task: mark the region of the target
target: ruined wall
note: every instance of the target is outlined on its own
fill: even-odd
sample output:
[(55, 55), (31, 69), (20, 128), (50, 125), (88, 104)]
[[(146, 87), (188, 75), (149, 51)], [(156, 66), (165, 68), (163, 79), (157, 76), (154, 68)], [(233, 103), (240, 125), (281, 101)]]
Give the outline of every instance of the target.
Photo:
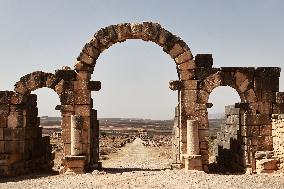
[[(58, 70), (54, 73), (34, 72), (23, 77), (15, 85), (15, 89), (8, 98), (4, 97), (1, 103), (0, 124), (0, 152), (3, 157), (14, 156), (8, 161), (0, 161), (2, 169), (12, 170), (12, 166), (22, 161), (22, 157), (18, 158), (17, 154), (25, 154), (19, 149), (23, 142), (24, 149), (28, 146), (32, 146), (29, 132), (38, 133), (31, 135), (41, 141), (45, 141), (40, 136), (38, 129), (37, 113), (27, 113), (29, 105), (35, 103), (35, 99), (29, 102), (31, 92), (39, 88), (47, 87), (53, 90), (58, 94), (61, 104), (56, 108), (62, 112), (62, 136), (64, 144), (64, 153), (65, 157), (63, 173), (73, 167), (75, 171), (77, 167), (76, 157), (80, 159), (80, 169), (88, 170), (98, 166), (99, 149), (98, 151), (99, 130), (96, 112), (93, 108), (93, 100), (91, 96), (91, 91), (98, 91), (101, 87), (100, 82), (90, 81), (97, 61), (101, 53), (116, 43), (123, 42), (128, 39), (140, 39), (146, 41), (151, 41), (162, 47), (163, 51), (171, 57), (177, 70), (178, 80), (170, 83), (170, 89), (178, 90), (179, 98), (178, 124), (175, 123), (179, 149), (178, 156), (181, 161), (183, 156), (190, 160), (195, 159), (199, 166), (202, 161), (203, 170), (207, 172), (209, 161), (208, 142), (209, 130), (208, 115), (207, 108), (211, 106), (208, 101), (210, 94), (218, 86), (230, 86), (237, 91), (241, 99), (240, 117), (243, 157), (243, 166), (254, 172), (261, 159), (257, 155), (260, 151), (267, 152), (272, 150), (273, 143), (271, 134), (272, 130), (271, 115), (282, 113), (282, 102), (277, 102), (279, 89), (280, 68), (247, 68), (231, 67), (213, 68), (213, 59), (211, 54), (197, 54), (194, 58), (188, 46), (182, 39), (163, 28), (158, 23), (144, 22), (142, 23), (126, 23), (113, 25), (100, 29), (84, 47), (78, 57), (73, 70), (69, 68)], [(71, 147), (76, 141), (71, 141), (71, 116), (79, 116), (82, 121), (80, 125), (83, 138), (76, 142), (82, 142), (82, 154), (72, 156)], [(15, 135), (16, 143), (12, 140), (4, 140), (9, 138), (9, 128), (11, 124), (15, 124), (16, 131), (10, 131)], [(195, 154), (188, 154), (188, 149), (190, 142), (199, 145), (199, 149), (194, 151)], [(26, 130), (26, 123), (32, 122), (32, 131)], [(35, 155), (39, 151), (40, 157), (44, 159), (44, 153), (36, 149)], [(24, 128), (23, 136), (17, 136), (21, 129)], [(187, 137), (194, 135), (194, 141)], [(198, 132), (189, 134), (190, 130)], [(32, 159), (38, 157), (31, 155)], [(37, 142), (41, 145), (45, 142)], [(36, 111), (35, 107), (32, 111)], [(46, 145), (48, 149), (48, 141)]]
[(221, 125), (221, 131), (217, 133), (217, 158), (216, 156), (217, 163), (228, 170), (233, 171), (243, 171), (244, 169), (243, 160), (242, 139), (240, 131), (240, 109), (235, 107), (235, 105), (231, 105), (233, 106), (226, 106), (225, 109), (225, 120)]
[(284, 169), (284, 114), (273, 115), (272, 133), (273, 141), (273, 150), (274, 154), (279, 160), (279, 169), (283, 171)]
[(5, 91), (0, 93), (0, 175), (5, 176), (10, 176), (29, 173), (36, 171), (50, 170), (53, 166), (53, 156), (51, 153), (51, 147), (49, 137), (42, 137), (42, 128), (38, 126), (40, 124), (38, 115), (37, 102), (37, 95), (29, 95), (25, 97), (25, 104), (19, 104), (18, 96), (15, 92), (9, 91)]

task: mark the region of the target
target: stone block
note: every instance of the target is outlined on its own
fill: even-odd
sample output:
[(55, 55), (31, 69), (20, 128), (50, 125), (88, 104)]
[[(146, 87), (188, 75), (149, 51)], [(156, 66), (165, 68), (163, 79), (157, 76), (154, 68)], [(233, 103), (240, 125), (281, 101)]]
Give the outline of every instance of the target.
[(83, 52), (81, 52), (79, 56), (77, 58), (78, 61), (83, 62), (86, 64), (91, 65), (89, 66), (94, 66), (96, 62), (94, 59), (94, 58)]
[(22, 95), (28, 94), (30, 91), (29, 91), (27, 86), (25, 82), (24, 81), (20, 81), (15, 84), (15, 89), (14, 87), (15, 92), (16, 92)]
[(200, 171), (204, 170), (202, 168), (202, 160), (200, 155), (191, 156), (185, 155), (182, 157), (184, 158), (185, 166), (185, 170), (186, 172), (190, 170), (195, 170)]
[(272, 134), (272, 125), (270, 124), (271, 125), (266, 125), (260, 126), (260, 135), (263, 136), (271, 136)]
[(22, 154), (16, 153), (12, 154), (2, 153), (0, 155), (0, 165), (10, 165), (15, 163), (21, 160), (22, 160)]
[(131, 36), (136, 39), (140, 39), (142, 36), (142, 29), (143, 25), (138, 23), (131, 23), (130, 25), (131, 31), (132, 36), (131, 34)]
[(166, 42), (164, 43), (163, 47), (163, 51), (170, 55), (171, 55), (170, 52), (173, 48), (176, 43), (179, 43), (177, 42), (181, 39), (180, 38), (174, 35), (170, 35)]
[(208, 142), (200, 142), (200, 150), (208, 150), (209, 147)]
[(88, 90), (88, 83), (90, 82), (86, 81), (74, 81), (74, 88), (75, 92), (77, 90)]
[[(127, 23), (123, 24), (119, 24), (114, 27), (116, 28), (114, 28), (117, 35), (118, 41), (122, 42), (123, 41), (132, 37), (132, 34), (131, 25)], [(142, 25), (140, 25), (141, 27), (141, 32), (142, 30)], [(137, 32), (136, 34), (138, 34)]]
[(195, 90), (181, 90), (181, 102), (188, 103), (197, 102), (197, 92), (199, 91)]
[(249, 137), (252, 136), (259, 136), (260, 132), (260, 126), (240, 126), (241, 134), (243, 136)]
[(24, 126), (24, 116), (20, 114), (16, 113), (12, 113), (14, 114), (11, 114), (8, 116), (7, 125), (9, 128), (13, 128), (22, 127)]
[(191, 70), (196, 69), (196, 65), (194, 60), (189, 60), (189, 61), (179, 64), (178, 67), (179, 70)]
[(273, 114), (283, 114), (284, 112), (284, 103), (278, 103), (280, 104), (276, 103), (278, 104), (273, 103), (272, 108), (273, 106)]
[(262, 100), (260, 101), (267, 102), (271, 102), (275, 103), (276, 101), (276, 92), (273, 91), (263, 90), (261, 92), (261, 99), (259, 99), (259, 101)]
[(252, 145), (257, 147), (257, 151), (272, 151), (273, 149), (273, 144), (272, 137), (270, 136), (260, 136), (256, 137), (252, 137)]
[(97, 48), (96, 48), (90, 44), (88, 43), (84, 46), (83, 51), (83, 52), (93, 58), (93, 60), (97, 60), (98, 56), (99, 58), (100, 52)]
[(180, 75), (180, 80), (191, 80), (195, 78), (195, 71), (193, 70), (181, 70), (183, 71), (179, 71)]
[(197, 90), (198, 82), (197, 80), (184, 80), (186, 81), (182, 81), (182, 85), (183, 89), (190, 90)]
[[(197, 67), (199, 68), (195, 69), (196, 79), (202, 81), (204, 80), (211, 75), (218, 72), (220, 70), (216, 68), (214, 68), (210, 69), (212, 68), (202, 67)], [(220, 82), (221, 84), (221, 81)]]
[(73, 105), (74, 103), (74, 91), (70, 91), (69, 90), (65, 91), (59, 95), (60, 97), (60, 101), (62, 105)]
[(65, 91), (70, 90), (68, 91), (73, 91), (74, 89), (73, 82), (61, 80), (55, 87), (54, 85), (54, 89), (57, 93), (58, 94), (64, 93)]
[(8, 127), (7, 126), (7, 117), (4, 115), (0, 115), (0, 128)]
[(11, 97), (13, 93), (12, 91), (0, 91), (0, 104), (10, 104), (11, 100)]
[(66, 174), (71, 174), (69, 173), (73, 174), (71, 173), (80, 174), (85, 173), (84, 169), (86, 164), (86, 156), (65, 156), (64, 160), (64, 164), (67, 166), (68, 170), (67, 169)]
[(280, 77), (281, 68), (277, 67), (260, 67), (256, 68), (255, 72), (255, 76), (264, 77)]
[(199, 130), (198, 134), (199, 132), (199, 142), (204, 142), (208, 141), (209, 134), (209, 130)]
[(174, 45), (172, 49), (171, 49), (169, 53), (172, 58), (175, 58), (179, 55), (185, 52), (185, 51), (181, 45), (182, 44), (177, 43), (175, 44)]
[(271, 77), (260, 77), (258, 76), (254, 78), (255, 83), (254, 81), (255, 90), (266, 91), (272, 91), (276, 92), (279, 91), (279, 78)]
[(169, 81), (169, 88), (174, 91), (179, 90), (182, 88), (182, 82), (179, 80), (173, 80)]
[(99, 81), (89, 81), (88, 84), (88, 89), (91, 91), (99, 91), (101, 88), (101, 82)]
[(27, 75), (28, 77), (26, 81), (25, 79), (26, 84), (26, 88), (27, 87), (29, 91), (33, 91), (39, 88), (45, 87), (47, 78), (48, 75), (43, 72), (39, 71), (36, 71), (31, 74)]
[(22, 95), (18, 93), (13, 93), (11, 97), (11, 104), (16, 105), (23, 104), (24, 103), (26, 99), (25, 96)]
[(212, 68), (213, 64), (213, 59), (212, 54), (197, 54), (195, 57), (196, 66), (199, 67), (205, 67)]
[(78, 105), (85, 104), (91, 104), (91, 92), (88, 90), (76, 90), (74, 93), (74, 100), (75, 104), (80, 104)]
[(5, 153), (24, 153), (24, 141), (4, 141), (4, 149)]
[(90, 105), (75, 105), (75, 115), (86, 116), (90, 116), (91, 114), (91, 110)]
[(62, 129), (61, 133), (62, 131), (62, 140), (64, 144), (67, 143), (71, 143), (71, 132), (70, 128), (66, 128)]
[(91, 73), (87, 71), (78, 71), (75, 76), (77, 82), (78, 81), (90, 81), (91, 77)]
[(275, 171), (278, 170), (278, 162), (279, 164), (278, 160), (272, 159), (263, 159), (261, 160), (257, 160), (256, 163), (256, 172), (259, 173), (271, 173), (271, 171)]
[(4, 140), (16, 141), (21, 140), (25, 140), (25, 129), (23, 128), (4, 128)]
[(118, 40), (117, 34), (115, 30), (116, 26), (112, 25), (110, 26), (109, 26), (105, 28), (100, 29), (98, 32), (96, 32), (94, 36), (98, 39), (102, 47), (103, 45), (106, 49), (108, 48), (115, 43), (119, 41)]
[[(271, 123), (272, 122), (271, 118), (269, 114), (245, 114), (243, 118), (241, 115), (241, 124), (244, 125), (250, 125), (254, 126), (267, 125)], [(243, 119), (245, 120), (242, 120)]]
[(165, 46), (164, 45), (166, 42), (172, 35), (171, 33), (163, 28), (161, 28), (160, 31), (160, 33), (158, 37), (156, 42), (161, 46)]
[(175, 58), (175, 60), (176, 64), (180, 64), (188, 61), (193, 59), (193, 57), (190, 51), (187, 51), (183, 53)]
[(90, 73), (93, 73), (94, 69), (94, 67), (88, 64), (83, 63), (85, 62), (77, 61), (74, 66), (75, 70), (78, 71), (86, 71)]
[(209, 93), (207, 91), (203, 90), (198, 90), (198, 97), (197, 101), (199, 104), (203, 104), (208, 103), (209, 95)]
[(284, 92), (276, 92), (276, 103), (284, 103)]
[(246, 101), (250, 103), (257, 102), (258, 100), (253, 90), (254, 89), (249, 89), (251, 90), (246, 91), (244, 94)]

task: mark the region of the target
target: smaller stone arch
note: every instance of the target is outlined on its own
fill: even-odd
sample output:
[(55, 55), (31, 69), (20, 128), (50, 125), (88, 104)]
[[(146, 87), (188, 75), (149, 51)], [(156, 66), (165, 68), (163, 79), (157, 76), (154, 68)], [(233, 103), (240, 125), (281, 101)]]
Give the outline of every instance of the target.
[(253, 76), (254, 69), (246, 68), (248, 69), (236, 68), (237, 69), (231, 68), (220, 68), (200, 82), (199, 86), (200, 90), (199, 91), (200, 103), (208, 103), (208, 100), (211, 92), (216, 88), (220, 86), (228, 86), (236, 90), (238, 93), (240, 97), (242, 103), (253, 103), (258, 102), (258, 100), (256, 94), (254, 90), (254, 81), (252, 76)]

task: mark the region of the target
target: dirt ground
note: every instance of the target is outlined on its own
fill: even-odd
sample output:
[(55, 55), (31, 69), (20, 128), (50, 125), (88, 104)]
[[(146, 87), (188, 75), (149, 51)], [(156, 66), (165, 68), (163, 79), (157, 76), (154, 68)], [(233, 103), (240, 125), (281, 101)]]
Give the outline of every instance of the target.
[(115, 153), (111, 154), (109, 159), (103, 161), (103, 170), (80, 175), (50, 175), (36, 174), (22, 177), (5, 179), (0, 179), (0, 188), (3, 189), (35, 189), (42, 188), (46, 189), (79, 188), (120, 188), (192, 188), (216, 188), (220, 189), (237, 188), (272, 188), (279, 189), (284, 188), (284, 175), (280, 173), (267, 175), (266, 174), (256, 175), (233, 175), (207, 174), (203, 172), (192, 172), (186, 173), (182, 170), (169, 170), (169, 155), (167, 152), (170, 148), (161, 146), (159, 147), (145, 146), (145, 142), (138, 138), (131, 143), (126, 144)]

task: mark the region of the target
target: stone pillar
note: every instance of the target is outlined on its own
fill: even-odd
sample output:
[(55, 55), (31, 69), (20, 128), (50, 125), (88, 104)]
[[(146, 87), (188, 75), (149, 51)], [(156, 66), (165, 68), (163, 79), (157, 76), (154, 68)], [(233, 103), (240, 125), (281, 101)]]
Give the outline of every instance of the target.
[(64, 163), (66, 166), (63, 171), (67, 174), (75, 173), (76, 174), (84, 173), (86, 168), (87, 159), (86, 154), (82, 155), (83, 153), (82, 133), (83, 127), (83, 117), (79, 115), (71, 115), (71, 155), (65, 156), (64, 159)]
[(193, 120), (187, 120), (187, 154), (190, 155), (199, 155), (200, 152), (199, 145), (198, 128), (197, 121)]
[(82, 116), (76, 115), (72, 115), (71, 118), (71, 155), (73, 156), (77, 156), (82, 154), (82, 126), (83, 122), (82, 120)]
[(201, 171), (203, 170), (202, 165), (202, 161), (200, 153), (199, 144), (198, 128), (197, 121), (195, 120), (187, 120), (187, 154), (185, 154), (183, 155), (185, 167), (185, 171), (187, 172), (190, 170), (196, 170)]

